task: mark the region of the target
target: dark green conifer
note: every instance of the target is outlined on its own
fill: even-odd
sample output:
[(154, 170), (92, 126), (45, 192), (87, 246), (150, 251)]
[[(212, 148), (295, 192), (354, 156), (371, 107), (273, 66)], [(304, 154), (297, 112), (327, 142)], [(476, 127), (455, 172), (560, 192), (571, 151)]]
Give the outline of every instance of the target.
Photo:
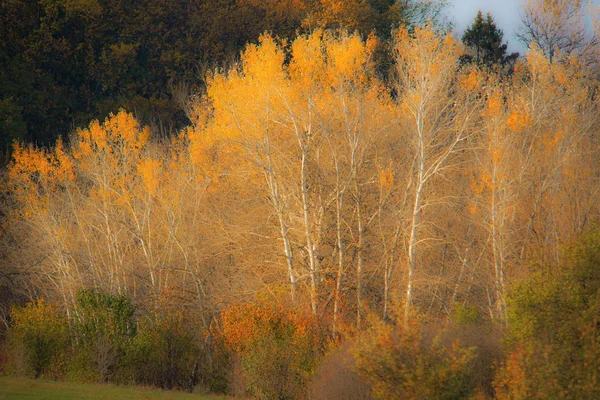
[(503, 42), (503, 31), (497, 27), (490, 13), (484, 17), (482, 11), (480, 10), (471, 26), (467, 28), (463, 35), (462, 40), (466, 47), (470, 49), (470, 53), (463, 57), (463, 61), (475, 63), (481, 66), (491, 67), (495, 66), (506, 67), (511, 67), (519, 56), (519, 53), (515, 53), (507, 54), (507, 44)]

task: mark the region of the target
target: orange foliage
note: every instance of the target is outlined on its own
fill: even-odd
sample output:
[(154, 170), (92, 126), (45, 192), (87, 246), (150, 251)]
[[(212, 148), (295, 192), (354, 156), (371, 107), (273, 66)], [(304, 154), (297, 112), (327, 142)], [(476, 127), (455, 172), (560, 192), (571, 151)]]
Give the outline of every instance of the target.
[(253, 304), (247, 303), (237, 306), (233, 306), (221, 312), (221, 339), (228, 350), (240, 358), (242, 365), (242, 377), (246, 384), (246, 394), (256, 398), (293, 398), (300, 397), (309, 378), (315, 369), (327, 343), (326, 331), (316, 318), (310, 314), (265, 303)]
[(475, 90), (480, 88), (483, 83), (481, 74), (474, 66), (468, 73), (461, 76), (460, 81), (460, 85), (462, 90), (469, 91)]
[(512, 111), (508, 117), (507, 121), (507, 125), (513, 132), (519, 133), (524, 131), (531, 121), (531, 116), (528, 111), (525, 107), (520, 107), (522, 108), (517, 108)]
[(227, 348), (231, 351), (243, 355), (248, 355), (248, 351), (253, 351), (253, 346), (276, 337), (282, 338), (290, 346), (298, 351), (306, 350), (306, 345), (315, 350), (324, 347), (326, 338), (324, 330), (317, 319), (313, 315), (275, 305), (264, 303), (255, 304), (247, 303), (230, 307), (221, 313), (221, 333)]
[(500, 400), (507, 400), (531, 398), (532, 393), (527, 384), (527, 360), (530, 356), (525, 348), (521, 347), (509, 353), (507, 360), (501, 366), (498, 371), (494, 380), (494, 388), (496, 392), (496, 397)]

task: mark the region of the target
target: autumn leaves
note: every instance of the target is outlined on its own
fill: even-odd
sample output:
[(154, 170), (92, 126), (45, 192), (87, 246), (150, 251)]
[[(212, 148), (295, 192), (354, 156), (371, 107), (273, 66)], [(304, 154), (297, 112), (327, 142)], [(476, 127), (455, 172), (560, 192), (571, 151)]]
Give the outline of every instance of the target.
[[(344, 323), (359, 325), (367, 309), (386, 316), (393, 302), (402, 306), (406, 320), (415, 310), (449, 314), (455, 302), (470, 304), (495, 319), (505, 319), (505, 287), (523, 263), (544, 248), (544, 257), (556, 257), (556, 248), (576, 235), (597, 214), (593, 160), (596, 150), (592, 134), (596, 108), (577, 63), (551, 63), (534, 51), (508, 77), (472, 66), (460, 66), (461, 46), (450, 36), (440, 36), (428, 28), (417, 28), (413, 34), (401, 29), (395, 39), (393, 80), (382, 83), (375, 69), (374, 52), (379, 44), (375, 39), (320, 30), (285, 44), (265, 35), (257, 45), (248, 45), (237, 68), (209, 75), (206, 96), (194, 105), (193, 125), (170, 141), (156, 142), (125, 110), (76, 133), (68, 147), (60, 142), (50, 151), (17, 146), (8, 182), (14, 201), (11, 232), (40, 257), (34, 268), (48, 297), (60, 299), (67, 308), (72, 307), (77, 290), (91, 286), (126, 293), (152, 303), (163, 293), (173, 293), (181, 303), (195, 307), (208, 326), (213, 313), (236, 299), (267, 292), (283, 301), (307, 306), (315, 315), (330, 317), (335, 330)], [(568, 207), (558, 199), (569, 199)]]

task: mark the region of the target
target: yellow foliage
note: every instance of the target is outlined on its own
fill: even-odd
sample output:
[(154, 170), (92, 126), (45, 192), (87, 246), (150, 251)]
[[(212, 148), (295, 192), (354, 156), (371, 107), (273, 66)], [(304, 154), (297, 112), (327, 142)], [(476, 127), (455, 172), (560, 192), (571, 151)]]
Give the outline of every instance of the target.
[(58, 180), (67, 182), (71, 182), (75, 180), (75, 168), (74, 161), (69, 154), (65, 151), (62, 139), (58, 139), (55, 149), (55, 153), (57, 164), (56, 175)]
[(467, 91), (471, 91), (479, 88), (482, 83), (481, 74), (476, 68), (472, 68), (468, 73), (461, 76), (460, 81), (460, 86), (462, 90)]
[(357, 35), (353, 35), (348, 38), (344, 38), (338, 41), (328, 41), (326, 48), (328, 59), (328, 73), (331, 84), (336, 86), (345, 81), (360, 83), (360, 78), (365, 79), (364, 70), (368, 62), (370, 56), (367, 48), (361, 39)]
[(272, 37), (268, 35), (264, 35), (259, 38), (259, 45), (249, 45), (242, 56), (243, 71), (246, 77), (266, 85), (270, 82), (280, 82), (283, 78), (283, 66), (285, 58), (285, 54)]
[(405, 28), (398, 31), (395, 48), (399, 73), (405, 92), (403, 98), (403, 110), (414, 113), (416, 109), (426, 107), (432, 107), (435, 99), (441, 96), (448, 96), (448, 88), (457, 72), (456, 67), (460, 50), (459, 44), (449, 35), (441, 38), (431, 27), (417, 27), (412, 37)]
[(159, 160), (151, 159), (143, 159), (138, 162), (138, 172), (141, 176), (144, 183), (149, 193), (155, 195), (159, 184), (159, 171), (161, 170), (162, 164)]
[(217, 73), (209, 78), (207, 92), (211, 103), (213, 118), (205, 129), (189, 129), (187, 133), (190, 141), (190, 156), (195, 165), (214, 178), (220, 175), (219, 171), (230, 168), (245, 169), (248, 161), (262, 165), (269, 161), (264, 159), (266, 147), (280, 151), (297, 151), (298, 142), (304, 135), (313, 134), (323, 126), (316, 123), (316, 118), (327, 124), (341, 124), (339, 107), (348, 107), (349, 103), (339, 102), (342, 97), (355, 90), (365, 94), (373, 92), (377, 94), (378, 86), (368, 87), (364, 85), (371, 80), (370, 49), (357, 35), (336, 35), (318, 30), (312, 34), (300, 36), (290, 46), (289, 63), (285, 66), (286, 52), (269, 36), (262, 37), (258, 45), (249, 46), (242, 56), (242, 68), (225, 74)]
[(289, 69), (290, 77), (296, 81), (307, 87), (317, 84), (323, 81), (326, 68), (326, 60), (324, 50), (322, 44), (324, 31), (317, 31), (308, 36), (304, 35), (297, 38), (292, 44), (291, 49), (292, 59)]
[(532, 74), (541, 73), (548, 71), (550, 64), (548, 58), (544, 56), (543, 52), (536, 46), (532, 44), (526, 56), (526, 64), (529, 70)]
[(98, 121), (93, 121), (90, 125), (88, 129), (82, 129), (78, 130), (76, 139), (74, 144), (73, 157), (77, 160), (83, 162), (92, 155), (104, 154), (106, 156), (115, 156), (118, 154), (129, 157), (138, 157), (144, 147), (148, 144), (150, 137), (150, 133), (148, 127), (142, 129), (132, 115), (122, 110), (117, 115), (111, 114), (106, 119), (102, 126)]
[(507, 120), (507, 126), (514, 132), (519, 133), (524, 131), (529, 124), (531, 120), (531, 116), (528, 111), (525, 107), (518, 107), (520, 108), (513, 109), (509, 116)]
[(488, 98), (487, 107), (487, 114), (489, 117), (493, 117), (498, 115), (502, 110), (503, 108), (502, 102), (502, 98), (500, 96), (496, 95), (492, 95)]
[(503, 154), (503, 151), (500, 149), (491, 149), (490, 152), (491, 157), (492, 161), (494, 164), (498, 164), (502, 158)]

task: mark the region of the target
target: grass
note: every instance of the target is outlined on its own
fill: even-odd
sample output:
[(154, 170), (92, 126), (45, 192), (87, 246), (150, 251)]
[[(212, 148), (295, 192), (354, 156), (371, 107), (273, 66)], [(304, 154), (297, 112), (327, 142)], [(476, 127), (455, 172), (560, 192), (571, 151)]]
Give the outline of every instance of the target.
[(192, 394), (174, 391), (166, 391), (143, 387), (125, 387), (110, 385), (98, 385), (57, 382), (45, 380), (21, 379), (16, 378), (0, 377), (0, 400), (11, 399), (59, 400), (82, 399), (98, 399), (115, 400), (119, 399), (146, 400), (159, 400), (163, 399), (184, 400), (225, 400), (227, 397), (208, 395)]

